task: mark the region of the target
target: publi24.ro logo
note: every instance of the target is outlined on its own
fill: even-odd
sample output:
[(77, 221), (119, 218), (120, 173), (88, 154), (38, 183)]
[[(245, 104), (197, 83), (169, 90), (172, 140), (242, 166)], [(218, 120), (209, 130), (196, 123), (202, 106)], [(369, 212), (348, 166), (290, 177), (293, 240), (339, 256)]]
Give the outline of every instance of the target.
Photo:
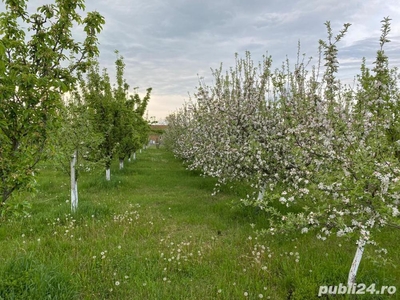
[(333, 286), (320, 286), (319, 289), (318, 296), (320, 297), (323, 295), (347, 294), (357, 294), (355, 295), (370, 294), (380, 295), (384, 294), (393, 295), (396, 291), (396, 286), (382, 286), (381, 288), (377, 288), (375, 282), (367, 287), (367, 285), (362, 283), (349, 286), (340, 283), (339, 285)]

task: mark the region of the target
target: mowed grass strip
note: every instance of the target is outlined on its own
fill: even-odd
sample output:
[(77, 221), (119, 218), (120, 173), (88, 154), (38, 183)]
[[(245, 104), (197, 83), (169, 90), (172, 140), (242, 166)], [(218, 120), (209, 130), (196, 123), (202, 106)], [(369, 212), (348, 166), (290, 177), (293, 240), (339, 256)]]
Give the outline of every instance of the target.
[[(200, 177), (198, 173), (189, 171), (166, 150), (151, 148), (137, 154), (137, 160), (125, 163), (124, 170), (118, 170), (117, 162), (113, 165), (110, 182), (106, 182), (102, 169), (80, 174), (79, 181), (79, 207), (76, 213), (70, 214), (69, 191), (69, 177), (48, 164), (43, 164), (37, 179), (38, 191), (35, 195), (22, 194), (11, 201), (8, 207), (12, 207), (0, 222), (0, 299), (317, 299), (319, 285), (336, 285), (346, 282), (348, 272), (355, 250), (354, 240), (333, 238), (323, 242), (310, 235), (256, 236), (255, 230), (268, 227), (268, 216), (252, 208), (239, 206), (239, 199), (248, 192), (244, 186), (225, 187), (218, 195), (212, 196), (215, 179)], [(375, 283), (377, 288), (384, 285), (397, 287), (399, 291), (393, 295), (347, 295), (327, 296), (323, 299), (396, 299), (400, 295), (400, 270), (395, 267), (400, 261), (400, 254), (397, 248), (400, 241), (400, 230), (384, 229), (376, 239), (388, 250), (389, 254), (375, 263), (370, 259), (362, 260), (357, 281), (368, 285)], [(16, 204), (28, 199), (32, 206), (27, 215)], [(367, 247), (365, 256), (376, 257), (373, 247)]]

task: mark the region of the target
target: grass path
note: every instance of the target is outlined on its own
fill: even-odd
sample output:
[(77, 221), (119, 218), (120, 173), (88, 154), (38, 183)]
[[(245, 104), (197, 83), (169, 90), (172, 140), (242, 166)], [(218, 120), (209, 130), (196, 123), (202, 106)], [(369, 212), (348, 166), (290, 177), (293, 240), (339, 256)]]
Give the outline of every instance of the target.
[[(317, 299), (318, 286), (346, 282), (347, 274), (355, 249), (354, 242), (335, 239), (325, 242), (318, 241), (312, 236), (257, 236), (253, 230), (267, 227), (267, 217), (253, 209), (238, 207), (240, 196), (246, 193), (245, 187), (224, 188), (217, 196), (211, 196), (215, 181), (186, 170), (171, 154), (162, 149), (149, 149), (138, 155), (138, 160), (131, 163), (126, 162), (124, 170), (117, 170), (117, 164), (113, 165), (110, 183), (106, 182), (102, 173), (83, 173), (79, 180), (80, 202), (77, 214), (70, 214), (68, 177), (48, 165), (44, 166), (38, 178), (38, 193), (34, 196), (20, 194), (19, 199), (27, 199), (33, 204), (27, 216), (3, 217), (0, 223), (0, 299)], [(364, 260), (360, 266), (359, 281), (366, 284), (393, 285), (399, 289), (398, 295), (337, 297), (331, 299), (395, 299), (400, 293), (400, 270), (390, 265), (374, 265), (371, 260)], [(387, 258), (396, 264), (400, 263), (400, 253), (396, 249), (400, 239), (398, 231), (386, 230), (377, 238), (389, 251)], [(367, 255), (373, 252), (367, 248)]]

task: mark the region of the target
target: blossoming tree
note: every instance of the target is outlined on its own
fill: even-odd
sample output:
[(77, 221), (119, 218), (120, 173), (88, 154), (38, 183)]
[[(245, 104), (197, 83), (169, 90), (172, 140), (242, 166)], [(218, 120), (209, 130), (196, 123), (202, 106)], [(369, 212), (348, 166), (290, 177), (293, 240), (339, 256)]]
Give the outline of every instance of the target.
[(320, 41), (320, 57), (316, 66), (308, 67), (309, 62), (299, 56), (293, 72), (288, 61), (274, 72), (270, 72), (270, 58), (264, 59), (256, 73), (248, 53), (245, 60), (237, 60), (237, 66), (223, 77), (221, 70), (214, 71), (215, 85), (209, 88), (201, 82), (196, 97), (196, 102), (187, 105), (177, 113), (169, 117), (170, 124), (167, 136), (177, 156), (184, 159), (189, 168), (200, 170), (206, 175), (218, 178), (220, 184), (232, 181), (246, 181), (260, 193), (242, 200), (246, 205), (254, 205), (266, 211), (270, 217), (270, 232), (298, 230), (304, 233), (312, 230), (317, 231), (317, 237), (324, 240), (331, 235), (344, 236), (356, 235), (358, 239), (356, 254), (349, 275), (348, 283), (353, 285), (359, 263), (366, 243), (373, 244), (372, 233), (378, 227), (399, 223), (399, 157), (400, 131), (398, 114), (399, 110), (399, 92), (397, 86), (397, 70), (389, 68), (388, 59), (383, 49), (390, 29), (390, 20), (386, 17), (382, 22), (382, 34), (380, 38), (380, 47), (372, 70), (367, 69), (364, 59), (355, 89), (341, 83), (337, 76), (339, 68), (338, 55), (338, 43), (345, 35), (351, 24), (345, 24), (342, 30), (334, 37), (329, 21), (326, 23), (328, 34), (327, 41)]

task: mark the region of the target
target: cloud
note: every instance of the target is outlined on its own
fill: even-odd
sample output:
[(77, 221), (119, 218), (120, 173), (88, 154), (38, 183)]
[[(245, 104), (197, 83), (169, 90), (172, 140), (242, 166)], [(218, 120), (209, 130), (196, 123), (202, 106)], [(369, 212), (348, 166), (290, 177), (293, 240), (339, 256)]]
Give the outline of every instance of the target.
[[(327, 37), (325, 22), (329, 20), (335, 34), (341, 29), (344, 23), (352, 23), (344, 39), (339, 44), (340, 72), (346, 78), (351, 78), (358, 73), (363, 56), (372, 65), (379, 45), (381, 19), (389, 15), (392, 19), (391, 43), (385, 48), (392, 64), (399, 66), (400, 54), (397, 50), (400, 39), (400, 8), (397, 0), (350, 0), (346, 1), (330, 0), (268, 0), (218, 0), (101, 0), (86, 2), (87, 11), (97, 10), (106, 17), (106, 22), (103, 32), (99, 35), (101, 55), (99, 59), (101, 66), (107, 68), (112, 79), (115, 57), (114, 50), (118, 49), (125, 59), (126, 67), (126, 78), (131, 87), (139, 87), (143, 92), (148, 87), (153, 87), (153, 96), (150, 101), (149, 115), (162, 118), (181, 106), (188, 97), (188, 92), (193, 93), (198, 83), (198, 77), (204, 77), (206, 82), (213, 83), (210, 68), (218, 68), (221, 61), (226, 69), (234, 65), (235, 53), (242, 57), (247, 50), (251, 52), (253, 60), (257, 62), (267, 53), (272, 56), (276, 68), (288, 57), (294, 63), (296, 59), (298, 42), (301, 41), (301, 53), (306, 53), (306, 57), (318, 57), (318, 41)], [(29, 5), (40, 4), (42, 0), (31, 0)]]

